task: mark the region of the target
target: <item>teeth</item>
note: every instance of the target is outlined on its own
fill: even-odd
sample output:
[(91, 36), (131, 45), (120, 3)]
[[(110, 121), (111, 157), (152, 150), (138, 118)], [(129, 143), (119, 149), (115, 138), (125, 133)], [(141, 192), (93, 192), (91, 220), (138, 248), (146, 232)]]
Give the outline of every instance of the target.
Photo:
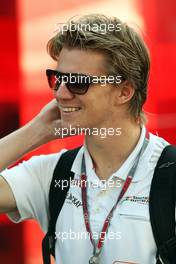
[(78, 108), (63, 108), (61, 109), (65, 112), (74, 112), (80, 110), (79, 106)]

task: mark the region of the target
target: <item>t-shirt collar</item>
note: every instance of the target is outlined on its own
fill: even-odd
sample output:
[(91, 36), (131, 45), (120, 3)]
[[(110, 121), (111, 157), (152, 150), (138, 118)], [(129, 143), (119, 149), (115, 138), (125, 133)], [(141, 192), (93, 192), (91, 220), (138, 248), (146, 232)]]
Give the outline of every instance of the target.
[[(138, 142), (135, 148), (134, 149), (119, 169), (110, 176), (108, 180), (111, 179), (116, 178), (120, 178), (121, 180), (125, 180), (131, 167), (133, 164), (141, 148), (145, 138), (146, 133), (146, 129), (144, 125), (143, 125), (141, 129), (141, 134)], [(89, 180), (95, 180), (96, 176), (94, 169), (93, 163), (87, 148), (85, 141), (83, 145), (77, 155), (74, 161), (72, 166), (71, 171), (74, 172), (76, 177), (79, 178), (81, 174), (81, 165), (83, 153), (85, 154), (86, 171), (88, 179)], [(145, 172), (144, 174), (138, 173), (138, 168), (143, 167), (143, 169), (144, 173), (148, 166), (149, 160), (152, 154), (152, 145), (149, 139), (149, 143), (143, 154), (141, 155), (139, 164), (133, 179), (132, 181), (135, 182), (142, 180), (145, 176)]]

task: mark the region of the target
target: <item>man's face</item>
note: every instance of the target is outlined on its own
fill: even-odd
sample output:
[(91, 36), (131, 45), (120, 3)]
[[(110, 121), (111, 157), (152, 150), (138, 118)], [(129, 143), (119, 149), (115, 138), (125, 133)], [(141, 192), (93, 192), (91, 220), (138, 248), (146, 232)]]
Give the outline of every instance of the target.
[[(106, 84), (104, 87), (100, 84), (91, 84), (86, 94), (82, 95), (73, 94), (69, 91), (64, 83), (62, 83), (59, 88), (54, 94), (59, 106), (61, 114), (61, 118), (63, 127), (68, 127), (70, 124), (72, 127), (89, 128), (97, 128), (113, 126), (112, 125), (115, 119), (114, 112), (114, 97), (117, 90), (112, 84)], [(57, 65), (56, 70), (65, 73), (77, 73), (89, 75), (94, 76), (101, 76), (106, 75), (105, 68), (105, 59), (103, 55), (97, 52), (74, 49), (69, 50), (65, 48), (63, 48), (60, 54)], [(70, 108), (69, 110), (73, 110), (72, 112), (66, 112), (69, 111), (65, 108)], [(74, 107), (75, 108), (81, 108), (77, 111), (74, 111)]]

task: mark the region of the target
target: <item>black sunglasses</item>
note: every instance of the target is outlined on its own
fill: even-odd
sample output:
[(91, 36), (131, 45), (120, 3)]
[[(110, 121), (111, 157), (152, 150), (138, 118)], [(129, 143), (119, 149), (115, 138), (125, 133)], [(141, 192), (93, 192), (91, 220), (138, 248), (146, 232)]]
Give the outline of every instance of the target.
[(92, 83), (93, 84), (102, 83), (102, 77), (95, 77), (87, 75), (74, 73), (62, 73), (58, 71), (49, 69), (48, 70), (47, 68), (46, 73), (48, 80), (49, 85), (51, 89), (57, 91), (63, 81), (69, 91), (74, 94), (85, 94)]

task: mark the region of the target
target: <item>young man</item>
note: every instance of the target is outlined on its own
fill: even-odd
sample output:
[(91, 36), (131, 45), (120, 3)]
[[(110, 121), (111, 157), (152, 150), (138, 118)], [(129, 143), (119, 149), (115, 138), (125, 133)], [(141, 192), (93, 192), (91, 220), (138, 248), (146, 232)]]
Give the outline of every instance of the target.
[[(74, 179), (78, 184), (71, 184), (70, 188), (56, 224), (56, 245), (55, 249), (56, 263), (69, 264), (99, 263), (104, 264), (128, 263), (149, 264), (156, 263), (156, 248), (149, 217), (149, 195), (151, 183), (155, 167), (164, 147), (168, 144), (165, 140), (149, 133), (144, 126), (145, 118), (142, 108), (146, 100), (150, 61), (148, 51), (141, 37), (130, 27), (116, 18), (111, 18), (101, 15), (82, 16), (78, 21), (69, 21), (66, 27), (48, 42), (48, 52), (57, 62), (55, 70), (47, 70), (47, 77), (55, 99), (42, 109), (36, 117), (23, 127), (4, 138), (0, 142), (1, 157), (0, 162), (1, 175), (0, 180), (0, 213), (7, 213), (14, 222), (18, 222), (32, 218), (37, 220), (46, 233), (48, 227), (49, 213), (48, 194), (55, 167), (61, 156), (66, 150), (53, 154), (34, 157), (11, 169), (7, 169), (11, 164), (33, 149), (58, 137), (55, 133), (56, 129), (76, 129), (78, 134), (82, 128), (85, 132), (85, 142), (75, 158), (71, 170), (75, 174)], [(100, 132), (102, 128), (108, 133), (103, 138)], [(87, 184), (86, 189), (80, 184), (81, 180), (85, 180)], [(99, 237), (104, 232), (104, 243), (100, 242)], [(92, 236), (86, 236), (91, 229)], [(102, 77), (106, 80), (103, 84)], [(75, 77), (72, 83), (71, 77)]]

